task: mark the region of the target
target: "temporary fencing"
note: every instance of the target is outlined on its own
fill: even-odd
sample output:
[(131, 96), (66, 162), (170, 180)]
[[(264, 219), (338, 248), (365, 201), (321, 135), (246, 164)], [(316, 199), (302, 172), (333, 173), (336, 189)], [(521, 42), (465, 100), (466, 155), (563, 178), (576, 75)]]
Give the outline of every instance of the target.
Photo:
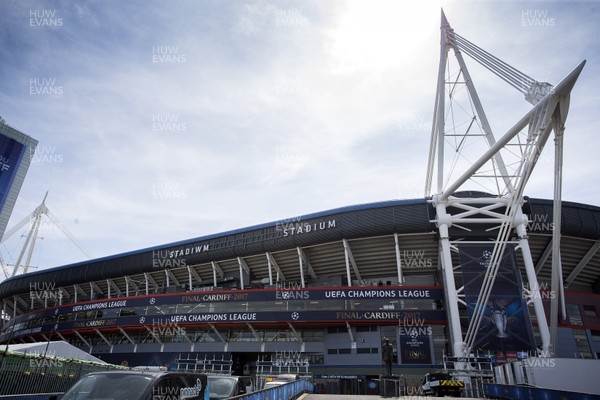
[(4, 350), (0, 352), (0, 395), (51, 393), (61, 393), (67, 390), (82, 376), (91, 372), (118, 369), (129, 369), (120, 366), (87, 361), (57, 357), (52, 357), (36, 354), (26, 354)]

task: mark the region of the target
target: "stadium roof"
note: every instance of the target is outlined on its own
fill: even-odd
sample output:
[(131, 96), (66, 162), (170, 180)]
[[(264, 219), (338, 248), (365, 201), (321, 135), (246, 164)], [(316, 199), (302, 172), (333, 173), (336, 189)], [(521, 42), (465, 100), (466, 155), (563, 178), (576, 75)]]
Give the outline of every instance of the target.
[[(282, 271), (289, 280), (296, 274), (298, 266), (298, 246), (308, 250), (315, 276), (345, 275), (342, 240), (354, 241), (355, 258), (367, 276), (385, 276), (386, 271), (395, 276), (395, 258), (387, 246), (394, 233), (402, 236), (401, 247), (423, 249), (434, 261), (432, 267), (437, 268), (437, 234), (434, 222), (435, 211), (427, 199), (419, 199), (388, 201), (345, 207), (167, 244), (35, 272), (10, 278), (0, 284), (0, 298), (29, 292), (31, 281), (51, 282), (58, 287), (162, 271), (153, 260), (158, 257), (184, 258), (186, 266), (192, 266), (202, 279), (212, 277), (211, 261), (219, 262), (226, 272), (228, 260), (237, 265), (237, 257), (245, 257), (249, 268), (258, 280), (267, 275), (264, 257), (266, 252), (280, 254), (279, 261)], [(588, 291), (600, 278), (600, 254), (596, 253), (600, 245), (600, 207), (563, 201), (561, 246), (564, 278), (567, 287)], [(529, 226), (531, 251), (540, 281), (550, 280), (552, 200), (527, 198), (523, 210), (534, 223)], [(285, 266), (289, 257), (290, 267)]]

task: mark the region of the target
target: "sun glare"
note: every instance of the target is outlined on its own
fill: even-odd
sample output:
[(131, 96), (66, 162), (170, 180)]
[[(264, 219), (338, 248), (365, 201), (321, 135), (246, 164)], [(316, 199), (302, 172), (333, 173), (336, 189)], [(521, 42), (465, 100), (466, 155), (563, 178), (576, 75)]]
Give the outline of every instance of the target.
[(335, 63), (334, 69), (340, 72), (351, 72), (367, 70), (381, 71), (409, 61), (411, 54), (415, 52), (425, 37), (429, 37), (439, 25), (439, 15), (441, 7), (441, 1), (406, 2), (385, 0), (381, 1), (366, 2), (362, 1), (348, 2), (344, 10), (340, 14), (338, 25), (332, 30), (331, 54)]

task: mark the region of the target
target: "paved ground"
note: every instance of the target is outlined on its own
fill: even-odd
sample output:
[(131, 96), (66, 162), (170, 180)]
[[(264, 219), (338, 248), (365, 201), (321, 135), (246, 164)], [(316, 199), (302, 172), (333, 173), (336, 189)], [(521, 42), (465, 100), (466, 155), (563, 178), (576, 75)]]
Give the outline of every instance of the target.
[(382, 399), (382, 397), (373, 395), (341, 395), (319, 394), (308, 394), (299, 398), (299, 400), (321, 400), (325, 399), (332, 400), (373, 400), (378, 399), (376, 400)]
[[(341, 395), (319, 394), (305, 394), (298, 399), (301, 400), (325, 400), (323, 399), (332, 400), (375, 400), (375, 399), (379, 400), (384, 399), (380, 396), (374, 395)], [(402, 397), (390, 398), (391, 399), (405, 399), (416, 400), (420, 399), (427, 400), (431, 400), (431, 397), (419, 396), (400, 396)], [(468, 399), (463, 397), (463, 400), (470, 400)], [(476, 399), (470, 399), (472, 400), (478, 400)]]

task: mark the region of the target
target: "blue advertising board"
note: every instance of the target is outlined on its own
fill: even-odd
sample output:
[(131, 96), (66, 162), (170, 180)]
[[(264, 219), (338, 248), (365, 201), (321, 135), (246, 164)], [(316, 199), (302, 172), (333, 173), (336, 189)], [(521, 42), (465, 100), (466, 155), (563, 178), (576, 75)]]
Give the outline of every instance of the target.
[(399, 326), (399, 363), (404, 364), (432, 364), (432, 357), (430, 340), (432, 332), (431, 327), (427, 326), (417, 326), (407, 327)]
[(7, 125), (4, 120), (0, 118), (0, 238), (3, 236), (26, 174), (31, 162), (31, 158), (29, 155), (34, 153), (38, 143), (36, 140), (13, 128)]
[(11, 138), (1, 135), (0, 136), (0, 210), (4, 209), (5, 204), (19, 166), (26, 149), (24, 145)]
[[(508, 245), (504, 252), (488, 302), (485, 306), (485, 313), (478, 332), (474, 347), (481, 350), (486, 350), (503, 353), (507, 352), (530, 351), (535, 349), (531, 324), (526, 301), (522, 295), (522, 283), (514, 246)], [(459, 251), (462, 269), (462, 275), (465, 295), (469, 317), (472, 317), (493, 250), (493, 244), (473, 244), (469, 245), (459, 245)]]

